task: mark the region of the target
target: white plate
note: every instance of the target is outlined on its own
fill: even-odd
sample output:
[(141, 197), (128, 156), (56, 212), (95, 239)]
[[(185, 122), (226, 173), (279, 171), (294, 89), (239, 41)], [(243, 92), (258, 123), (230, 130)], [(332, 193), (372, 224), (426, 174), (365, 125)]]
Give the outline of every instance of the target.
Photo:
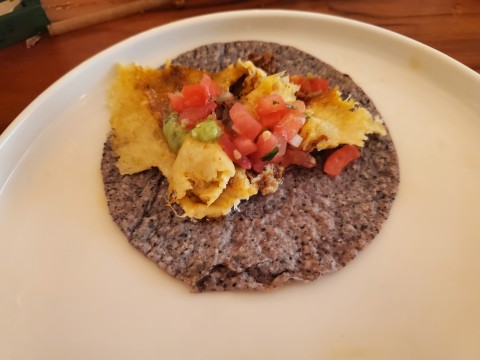
[[(442, 54), (412, 40), (372, 26), (340, 18), (308, 13), (281, 11), (242, 11), (195, 18), (164, 26), (133, 37), (93, 57), (62, 78), (35, 100), (0, 138), (0, 359), (437, 359), (480, 359), (480, 233), (478, 208), (480, 201), (480, 76), (464, 66)], [(116, 62), (133, 62), (155, 66), (185, 50), (204, 43), (239, 39), (269, 40), (292, 45), (316, 55), (350, 75), (371, 95), (390, 127), (401, 162), (401, 186), (389, 219), (375, 241), (342, 271), (307, 285), (294, 285), (267, 293), (224, 293), (192, 294), (132, 248), (108, 216), (99, 169), (102, 147), (108, 128), (108, 113), (105, 103), (105, 93)]]

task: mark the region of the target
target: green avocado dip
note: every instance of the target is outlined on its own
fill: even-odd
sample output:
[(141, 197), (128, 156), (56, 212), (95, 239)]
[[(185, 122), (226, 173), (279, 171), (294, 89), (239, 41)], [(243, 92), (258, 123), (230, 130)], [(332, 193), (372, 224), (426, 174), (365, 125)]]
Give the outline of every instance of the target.
[(181, 123), (178, 119), (178, 112), (171, 112), (164, 118), (163, 125), (163, 133), (170, 147), (173, 151), (178, 152), (184, 140), (186, 135), (190, 133), (191, 136), (198, 140), (205, 142), (213, 141), (220, 137), (222, 130), (215, 117), (211, 115), (199, 123), (190, 131), (182, 127)]

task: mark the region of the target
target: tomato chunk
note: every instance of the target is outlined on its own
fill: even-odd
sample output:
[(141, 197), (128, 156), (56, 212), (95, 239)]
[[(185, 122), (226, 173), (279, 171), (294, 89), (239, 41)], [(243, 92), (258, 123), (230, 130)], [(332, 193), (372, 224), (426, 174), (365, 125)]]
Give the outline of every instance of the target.
[(280, 136), (276, 136), (278, 141), (277, 146), (279, 150), (278, 151), (278, 152), (272, 160), (271, 162), (274, 163), (280, 163), (284, 156), (287, 148), (287, 144), (286, 140), (282, 137)]
[(199, 122), (207, 118), (207, 116), (211, 114), (215, 109), (217, 105), (213, 102), (210, 102), (204, 105), (195, 107), (188, 107), (179, 113), (179, 120), (182, 127), (189, 130), (196, 126)]
[(179, 118), (187, 129), (194, 127), (199, 121), (204, 119), (213, 112), (216, 107), (214, 100), (223, 90), (218, 85), (217, 86), (207, 74), (204, 74), (199, 84), (189, 84), (184, 86), (181, 92), (171, 93), (168, 94), (171, 108), (175, 111), (179, 113)]
[(307, 77), (295, 75), (290, 76), (290, 81), (300, 86), (300, 90), (299, 91), (300, 95), (307, 97), (317, 95), (328, 91), (328, 80), (323, 78), (315, 77)]
[(231, 119), (233, 123), (232, 129), (238, 133), (245, 136), (253, 141), (257, 136), (263, 127), (260, 124), (248, 111), (242, 104), (237, 102), (231, 108), (229, 112)]
[(207, 91), (209, 99), (213, 99), (219, 96), (223, 91), (223, 89), (219, 86), (213, 82), (209, 75), (205, 74), (203, 74), (203, 76), (200, 82), (200, 85), (204, 86)]
[[(257, 143), (259, 150), (251, 155), (250, 157), (252, 161), (252, 166), (255, 171), (259, 173), (264, 169), (266, 165), (271, 164), (279, 164), (283, 158), (287, 148), (287, 142), (283, 138), (266, 131), (259, 136)], [(265, 141), (263, 135), (266, 133), (270, 133), (270, 137), (268, 137)]]
[(180, 112), (184, 110), (185, 108), (184, 98), (183, 97), (181, 93), (169, 93), (168, 95), (172, 109), (177, 112)]
[(308, 153), (302, 150), (296, 149), (287, 149), (283, 158), (280, 164), (286, 168), (292, 165), (297, 165), (309, 168), (315, 166), (316, 162), (315, 158)]
[(252, 164), (246, 155), (241, 153), (236, 147), (234, 143), (226, 133), (224, 133), (220, 136), (219, 140), (221, 147), (230, 158), (233, 162), (246, 169), (252, 169)]
[(357, 146), (351, 145), (345, 145), (330, 154), (326, 161), (324, 166), (324, 170), (328, 175), (335, 176), (339, 175), (344, 168), (350, 163), (360, 157), (360, 152)]
[(285, 102), (281, 96), (277, 94), (270, 94), (272, 95), (265, 96), (259, 99), (256, 110), (257, 114), (260, 116), (280, 111), (285, 110), (286, 106)]
[(259, 158), (261, 158), (273, 151), (278, 144), (278, 140), (276, 136), (271, 133), (270, 131), (266, 130), (259, 136), (256, 144), (257, 146), (257, 151), (254, 155), (254, 157)]
[(287, 114), (289, 110), (286, 103), (280, 95), (276, 94), (273, 94), (266, 96), (259, 99), (256, 110), (260, 121), (265, 127), (270, 128), (274, 126), (277, 123)]
[(263, 125), (267, 128), (273, 128), (278, 122), (282, 120), (287, 113), (287, 108), (282, 111), (274, 112), (263, 115), (259, 117), (259, 119)]
[(251, 139), (241, 135), (239, 135), (233, 139), (233, 142), (238, 150), (242, 153), (246, 155), (249, 155), (257, 151), (257, 145)]
[(313, 93), (320, 92), (324, 92), (328, 91), (328, 80), (326, 79), (315, 77), (310, 79), (309, 78), (310, 84), (310, 88)]
[(183, 86), (182, 93), (184, 100), (184, 102), (187, 107), (196, 107), (204, 105), (209, 101), (209, 95), (206, 87), (205, 87), (200, 84), (194, 84), (190, 85)]
[(253, 162), (252, 167), (257, 173), (261, 173), (264, 169), (267, 164), (268, 163), (260, 159), (255, 159)]
[(306, 107), (304, 102), (300, 100), (296, 100), (286, 104), (286, 107), (291, 110), (302, 114), (305, 112)]
[(275, 134), (283, 137), (287, 142), (291, 140), (298, 132), (305, 122), (305, 116), (299, 113), (293, 111), (288, 113), (285, 117), (276, 124), (273, 130)]

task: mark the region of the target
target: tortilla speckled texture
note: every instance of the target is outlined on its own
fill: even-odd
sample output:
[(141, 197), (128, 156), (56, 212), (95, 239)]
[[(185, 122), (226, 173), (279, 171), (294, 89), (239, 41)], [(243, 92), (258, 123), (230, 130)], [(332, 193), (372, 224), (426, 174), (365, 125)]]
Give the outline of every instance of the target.
[[(362, 157), (336, 177), (327, 176), (322, 171), (325, 154), (317, 156), (317, 167), (313, 169), (295, 168), (286, 170), (283, 182), (276, 193), (265, 196), (258, 195), (240, 204), (239, 210), (223, 218), (197, 221), (178, 217), (165, 204), (165, 195), (168, 185), (167, 181), (156, 168), (134, 175), (121, 176), (115, 166), (116, 158), (108, 139), (105, 145), (101, 167), (111, 216), (125, 234), (131, 244), (171, 275), (185, 282), (196, 292), (239, 289), (265, 289), (274, 288), (291, 281), (312, 281), (323, 275), (340, 269), (353, 259), (377, 234), (387, 217), (396, 195), (399, 182), (398, 160), (391, 136), (372, 137), (362, 150)], [(331, 85), (338, 85), (345, 95), (349, 94), (374, 114), (379, 114), (370, 99), (351, 79), (318, 59), (295, 48), (272, 43), (244, 41), (202, 46), (179, 56), (172, 62), (187, 66), (201, 68), (210, 71), (218, 71), (240, 58), (247, 59), (249, 53), (272, 52), (276, 61), (277, 71), (285, 70), (291, 74), (306, 74), (310, 72), (328, 78)]]

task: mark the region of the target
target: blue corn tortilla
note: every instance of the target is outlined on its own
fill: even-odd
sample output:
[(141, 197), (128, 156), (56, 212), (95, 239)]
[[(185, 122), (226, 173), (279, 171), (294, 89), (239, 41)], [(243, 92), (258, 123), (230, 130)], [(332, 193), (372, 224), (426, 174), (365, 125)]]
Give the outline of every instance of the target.
[[(342, 268), (372, 241), (387, 218), (397, 193), (399, 181), (399, 169), (397, 155), (391, 138), (389, 134), (383, 137), (372, 136), (361, 150), (362, 156), (336, 177), (326, 176), (322, 169), (327, 151), (316, 154), (317, 166), (312, 169), (295, 167), (287, 169), (277, 192), (264, 196), (258, 195), (240, 204), (239, 209), (222, 218), (197, 220), (177, 217), (170, 207), (166, 206), (165, 197), (168, 186), (167, 180), (157, 168), (136, 174), (121, 176), (115, 165), (117, 159), (112, 149), (110, 137), (105, 143), (101, 166), (110, 215), (132, 245), (169, 274), (187, 284), (193, 292), (245, 289), (263, 290), (275, 288), (290, 282), (309, 282)], [(221, 70), (238, 59), (252, 59), (271, 73), (285, 70), (289, 74), (307, 75), (311, 73), (328, 78), (331, 85), (339, 87), (345, 97), (350, 96), (375, 115), (379, 114), (372, 101), (351, 78), (318, 59), (294, 47), (257, 41), (240, 41), (205, 45), (180, 55), (171, 62), (212, 72)]]

